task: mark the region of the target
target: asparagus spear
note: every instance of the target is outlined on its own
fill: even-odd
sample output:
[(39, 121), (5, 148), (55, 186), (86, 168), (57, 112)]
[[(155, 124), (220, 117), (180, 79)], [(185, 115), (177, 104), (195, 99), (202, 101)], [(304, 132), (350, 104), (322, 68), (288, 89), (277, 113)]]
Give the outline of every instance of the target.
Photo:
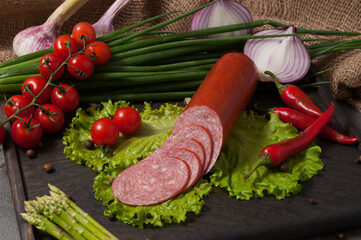
[(76, 204), (66, 197), (66, 194), (54, 186), (49, 184), (50, 190), (50, 196), (37, 197), (36, 200), (28, 201), (24, 202), (26, 213), (21, 214), (25, 220), (39, 229), (48, 233), (58, 239), (69, 240), (67, 239), (88, 240), (99, 240), (103, 239), (112, 240), (118, 240), (118, 239), (80, 208)]
[[(56, 214), (52, 211), (49, 211), (46, 206), (44, 206), (41, 202), (37, 201), (28, 201), (28, 204), (33, 208), (36, 213), (42, 214), (46, 217), (51, 221), (56, 224), (63, 229), (70, 235), (76, 239), (83, 240), (87, 240), (81, 234), (80, 229), (76, 228), (75, 228), (70, 224), (69, 224)], [(24, 209), (28, 210), (30, 208), (28, 207)], [(42, 200), (39, 197), (38, 200)]]
[(101, 239), (112, 239), (111, 236), (107, 235), (106, 233), (102, 231), (96, 226), (87, 218), (77, 212), (72, 208), (70, 206), (67, 202), (66, 199), (51, 191), (50, 190), (50, 195), (53, 200), (58, 206), (63, 208), (69, 215), (75, 218), (78, 222), (84, 226), (98, 237)]
[(79, 233), (83, 239), (96, 240), (97, 240), (101, 239), (97, 237), (84, 226), (80, 224), (77, 220), (65, 211), (64, 212), (61, 208), (57, 208), (55, 204), (52, 201), (54, 200), (49, 196), (45, 196), (42, 198), (38, 198), (38, 200), (42, 205), (43, 208), (44, 206), (44, 212), (46, 215), (57, 216), (65, 222), (65, 226), (68, 226), (68, 228), (71, 232), (72, 229)]
[(94, 226), (105, 234), (107, 235), (107, 239), (113, 240), (117, 240), (117, 238), (100, 224), (87, 213), (77, 206), (76, 204), (66, 197), (66, 194), (56, 187), (50, 184), (48, 184), (49, 187), (54, 196), (54, 194), (58, 195), (60, 199), (62, 199), (63, 204), (67, 203), (68, 205), (68, 209), (71, 209), (74, 213), (82, 216), (85, 218), (94, 225)]
[(27, 213), (21, 213), (21, 216), (28, 222), (33, 225), (38, 229), (47, 233), (56, 238), (60, 240), (75, 240), (75, 239), (62, 229), (50, 221), (45, 217), (37, 213), (31, 213), (33, 214)]

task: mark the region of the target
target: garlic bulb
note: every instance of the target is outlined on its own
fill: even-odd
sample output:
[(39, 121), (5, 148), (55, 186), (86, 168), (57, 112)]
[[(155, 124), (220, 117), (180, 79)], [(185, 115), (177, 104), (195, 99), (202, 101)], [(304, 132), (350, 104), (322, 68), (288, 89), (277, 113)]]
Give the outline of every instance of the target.
[(124, 7), (125, 7), (129, 0), (116, 0), (104, 14), (97, 22), (93, 24), (93, 26), (96, 32), (96, 36), (99, 37), (106, 34), (110, 33), (114, 31), (113, 22), (114, 19), (118, 12)]
[(21, 56), (44, 49), (51, 48), (55, 39), (59, 36), (59, 32), (63, 23), (67, 20), (79, 9), (89, 0), (66, 0), (53, 12), (44, 24), (37, 26), (33, 26), (21, 31), (17, 34), (13, 40), (13, 49), (17, 56)]

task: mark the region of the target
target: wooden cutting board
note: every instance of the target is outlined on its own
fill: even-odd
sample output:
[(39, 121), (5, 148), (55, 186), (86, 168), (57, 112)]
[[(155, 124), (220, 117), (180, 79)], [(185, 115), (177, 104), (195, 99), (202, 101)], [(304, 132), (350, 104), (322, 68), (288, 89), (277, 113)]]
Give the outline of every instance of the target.
[[(358, 145), (346, 146), (318, 139), (314, 140), (322, 149), (321, 157), (325, 165), (324, 169), (316, 176), (302, 184), (302, 190), (298, 195), (282, 200), (277, 200), (272, 196), (246, 201), (238, 201), (233, 198), (229, 198), (225, 190), (214, 187), (210, 195), (205, 198), (205, 205), (199, 215), (189, 214), (185, 223), (167, 225), (162, 228), (151, 228), (139, 229), (118, 221), (113, 222), (103, 215), (105, 208), (100, 201), (94, 198), (92, 187), (93, 181), (96, 174), (86, 166), (78, 165), (71, 161), (66, 159), (63, 153), (64, 146), (61, 141), (61, 134), (50, 136), (45, 136), (43, 148), (36, 149), (37, 157), (33, 159), (27, 157), (24, 150), (16, 147), (8, 137), (3, 145), (20, 233), (22, 239), (53, 239), (49, 236), (34, 229), (20, 217), (20, 213), (24, 211), (23, 204), (24, 200), (33, 199), (37, 196), (47, 195), (49, 190), (47, 184), (51, 183), (70, 195), (79, 206), (107, 228), (120, 239), (189, 239), (205, 240), (218, 239), (286, 239), (303, 237), (356, 227), (361, 227), (361, 165), (354, 163), (361, 153)], [(334, 128), (342, 133), (361, 138), (361, 114), (343, 104), (335, 102)], [(256, 103), (263, 107), (283, 106), (276, 91), (256, 92), (249, 105)], [(333, 101), (326, 86), (323, 86), (317, 90), (308, 88), (307, 92), (322, 110), (327, 109), (329, 102)], [(43, 172), (42, 168), (45, 163), (52, 163), (56, 171), (50, 174)], [(310, 204), (309, 198), (314, 198), (318, 204)]]

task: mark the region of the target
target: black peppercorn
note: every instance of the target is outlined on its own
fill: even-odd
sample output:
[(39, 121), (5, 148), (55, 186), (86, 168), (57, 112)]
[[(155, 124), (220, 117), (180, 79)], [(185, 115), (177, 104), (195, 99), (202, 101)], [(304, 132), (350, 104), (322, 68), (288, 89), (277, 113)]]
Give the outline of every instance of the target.
[(85, 148), (89, 150), (93, 150), (94, 148), (94, 142), (91, 140), (86, 140), (84, 143)]
[(280, 171), (285, 172), (289, 171), (288, 170), (288, 164), (284, 162), (282, 162), (279, 167)]
[(317, 202), (314, 198), (310, 198), (309, 201), (312, 205), (318, 204), (317, 203)]
[(110, 221), (114, 221), (115, 219), (115, 215), (114, 214), (110, 214), (108, 217)]
[(361, 164), (361, 154), (355, 162), (357, 164)]

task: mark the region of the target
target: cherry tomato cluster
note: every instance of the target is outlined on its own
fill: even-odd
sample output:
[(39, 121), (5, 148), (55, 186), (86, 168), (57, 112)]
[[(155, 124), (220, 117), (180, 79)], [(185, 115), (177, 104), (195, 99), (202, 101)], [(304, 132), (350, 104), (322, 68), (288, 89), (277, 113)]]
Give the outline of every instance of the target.
[[(60, 84), (52, 89), (50, 85), (46, 85), (46, 81), (43, 77), (33, 76), (24, 81), (22, 88), (22, 95), (15, 95), (9, 98), (6, 103), (4, 109), (5, 115), (9, 118), (13, 116), (20, 109), (27, 108), (12, 119), (11, 135), (15, 143), (22, 148), (33, 148), (42, 140), (43, 133), (52, 134), (59, 132), (63, 127), (65, 123), (65, 117), (64, 113), (74, 111), (79, 103), (79, 95), (76, 89), (66, 84)], [(33, 105), (32, 103), (34, 96), (38, 97)], [(2, 137), (2, 129), (0, 132), (0, 141)]]
[(52, 53), (45, 54), (40, 60), (39, 67), (40, 74), (48, 81), (53, 74), (52, 81), (59, 79), (63, 75), (66, 70), (69, 74), (78, 79), (85, 79), (91, 76), (94, 71), (94, 65), (101, 65), (106, 63), (110, 59), (111, 51), (108, 45), (100, 41), (96, 41), (96, 35), (95, 30), (91, 24), (84, 22), (82, 22), (75, 25), (72, 31), (72, 36), (64, 35), (60, 36), (54, 41)]
[(134, 108), (130, 107), (123, 107), (118, 109), (113, 117), (113, 119), (109, 118), (101, 118), (95, 121), (92, 126), (90, 131), (92, 140), (96, 145), (101, 146), (105, 145), (110, 147), (115, 145), (119, 137), (119, 133), (126, 135), (133, 135), (138, 132), (141, 126), (142, 122), (141, 116)]
[[(99, 41), (95, 41), (96, 36), (95, 31), (91, 24), (83, 22), (74, 26), (71, 36), (67, 35), (63, 35), (59, 37), (54, 41), (52, 53), (45, 54), (40, 60), (39, 65), (39, 71), (41, 76), (32, 76), (25, 80), (22, 86), (22, 94), (12, 96), (6, 101), (4, 109), (6, 117), (12, 120), (11, 135), (14, 142), (19, 146), (23, 148), (33, 148), (41, 141), (43, 134), (53, 134), (59, 132), (63, 127), (65, 123), (65, 118), (64, 113), (72, 112), (78, 107), (79, 101), (79, 93), (74, 87), (67, 84), (59, 83), (55, 84), (56, 80), (61, 78), (65, 71), (77, 79), (85, 79), (92, 75), (94, 71), (94, 65), (100, 65), (106, 63), (109, 59), (111, 54), (110, 49), (105, 43)], [(0, 126), (0, 143), (2, 143), (5, 137), (5, 131), (4, 126)]]

